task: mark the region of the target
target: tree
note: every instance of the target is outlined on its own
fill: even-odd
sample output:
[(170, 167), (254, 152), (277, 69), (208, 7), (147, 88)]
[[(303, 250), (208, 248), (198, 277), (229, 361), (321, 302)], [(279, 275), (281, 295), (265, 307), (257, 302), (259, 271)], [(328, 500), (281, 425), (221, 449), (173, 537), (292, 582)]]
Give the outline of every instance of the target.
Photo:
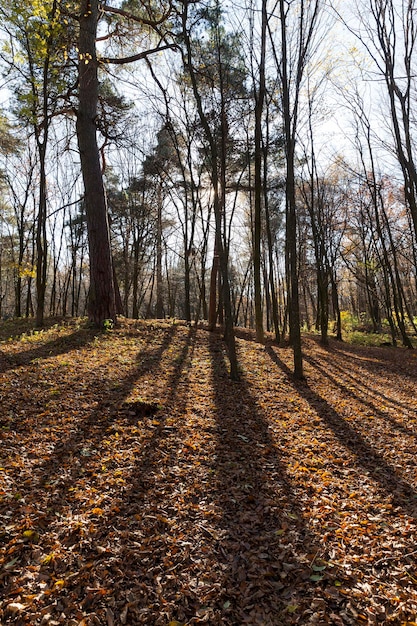
[(363, 11), (362, 5), (358, 8), (358, 15), (365, 32), (353, 31), (372, 58), (377, 69), (384, 81), (389, 104), (389, 109), (396, 156), (401, 169), (404, 182), (404, 194), (410, 213), (415, 235), (417, 238), (417, 168), (415, 156), (416, 146), (415, 140), (413, 108), (414, 100), (416, 68), (415, 62), (417, 37), (417, 22), (416, 15), (417, 5), (415, 0), (368, 0), (369, 11)]
[(261, 280), (261, 236), (262, 214), (262, 202), (265, 197), (263, 191), (263, 184), (262, 167), (264, 164), (263, 160), (262, 137), (262, 121), (266, 90), (266, 80), (265, 76), (266, 68), (266, 42), (268, 21), (267, 10), (267, 0), (262, 0), (261, 11), (261, 49), (259, 63), (259, 78), (257, 87), (254, 80), (255, 118), (254, 141), (254, 193), (255, 197), (254, 218), (253, 247), (254, 292), (255, 300), (255, 323), (257, 340), (261, 343), (264, 339)]
[[(215, 222), (215, 239), (214, 256), (211, 275), (209, 326), (214, 329), (216, 318), (216, 294), (218, 268), (220, 269), (222, 304), (224, 309), (225, 337), (228, 347), (231, 370), (230, 374), (233, 379), (239, 378), (233, 323), (229, 270), (228, 231), (226, 227), (226, 200), (227, 148), (229, 133), (229, 115), (231, 104), (238, 93), (242, 92), (243, 82), (245, 74), (242, 59), (237, 56), (237, 41), (235, 35), (226, 33), (220, 22), (221, 12), (218, 2), (213, 7), (196, 8), (188, 0), (183, 3), (183, 9), (181, 14), (184, 66), (189, 77), (199, 118), (207, 144), (206, 157), (208, 163), (213, 195), (213, 203)], [(200, 50), (192, 39), (189, 23), (190, 15), (190, 7), (198, 12), (193, 14), (194, 20), (197, 15), (206, 20), (208, 27), (208, 45), (200, 44)], [(203, 100), (207, 92), (208, 85), (208, 102)], [(233, 57), (236, 65), (230, 64)]]
[(289, 310), (290, 338), (294, 354), (294, 376), (299, 379), (303, 379), (303, 365), (301, 339), (299, 294), (298, 287), (297, 246), (296, 194), (295, 175), (296, 144), (298, 128), (300, 104), (300, 94), (304, 72), (313, 50), (314, 38), (321, 5), (320, 0), (290, 2), (278, 0), (278, 12), (280, 24), (280, 46), (278, 50), (270, 30), (275, 60), (281, 84), (281, 98), (285, 143), (286, 169), (286, 247), (287, 275), (289, 294)]
[[(13, 81), (17, 115), (33, 132), (38, 157), (39, 179), (38, 209), (36, 224), (36, 283), (37, 293), (36, 322), (39, 327), (43, 325), (44, 315), (48, 257), (48, 245), (46, 231), (48, 198), (47, 197), (47, 177), (46, 170), (48, 143), (52, 121), (57, 112), (65, 85), (62, 76), (65, 72), (68, 43), (61, 19), (58, 0), (49, 0), (45, 3), (36, 1), (28, 5), (13, 2), (1, 10), (4, 22), (2, 26), (9, 38), (9, 54), (6, 59)], [(19, 54), (12, 53), (17, 45)]]
[(99, 5), (98, 0), (86, 0), (81, 2), (78, 17), (79, 28), (78, 49), (78, 103), (76, 127), (85, 192), (84, 198), (87, 222), (89, 248), (90, 270), (89, 319), (97, 325), (101, 325), (105, 319), (115, 320), (117, 314), (115, 285), (111, 251), (107, 204), (97, 140), (97, 111), (99, 87), (98, 66), (102, 63), (124, 64), (139, 60), (156, 51), (167, 49), (169, 45), (159, 45), (154, 49), (145, 51), (126, 57), (98, 59), (96, 43), (98, 22), (102, 12), (126, 18), (136, 23), (158, 27), (166, 18), (166, 14), (158, 12), (160, 16), (154, 16), (152, 10), (148, 14), (145, 7), (144, 15), (129, 13), (124, 10), (104, 5)]
[[(15, 136), (11, 122), (0, 112), (0, 155), (4, 158), (0, 172), (0, 191), (2, 204), (1, 209), (3, 223), (10, 221), (11, 208), (5, 198), (9, 194), (13, 212), (13, 221), (18, 233), (18, 246), (17, 259), (14, 254), (13, 236), (8, 238), (11, 242), (11, 248), (13, 263), (15, 270), (15, 279), (14, 283), (15, 303), (14, 308), (16, 317), (21, 317), (22, 311), (21, 305), (23, 270), (23, 261), (27, 244), (25, 227), (26, 211), (29, 198), (33, 175), (33, 168), (32, 163), (29, 167), (28, 177), (24, 180), (24, 189), (22, 194), (16, 193), (16, 172), (20, 166), (23, 149), (23, 142)], [(0, 290), (2, 281), (4, 254), (3, 228), (0, 228), (0, 234), (2, 241), (0, 248)], [(4, 295), (0, 294), (0, 314)]]
[(143, 164), (143, 172), (145, 180), (150, 180), (153, 188), (156, 208), (156, 318), (161, 320), (164, 316), (163, 287), (162, 280), (162, 261), (163, 251), (162, 247), (163, 229), (163, 208), (165, 197), (167, 194), (167, 181), (169, 178), (169, 173), (176, 161), (177, 156), (172, 141), (169, 126), (165, 125), (157, 132), (157, 144), (151, 154), (147, 156)]
[(22, 142), (16, 135), (12, 126), (10, 122), (4, 114), (0, 112), (0, 154), (4, 156), (12, 155), (17, 153), (22, 146)]
[(98, 62), (96, 49), (97, 29), (99, 13), (98, 0), (92, 0), (80, 5), (82, 10), (79, 17), (79, 32), (78, 45), (79, 63), (78, 70), (79, 74), (78, 103), (76, 126), (82, 174), (84, 185), (84, 198), (87, 223), (90, 267), (90, 283), (88, 311), (90, 320), (99, 326), (107, 319), (116, 321), (116, 302), (106, 196), (104, 186), (97, 140), (97, 114), (99, 81), (98, 76)]

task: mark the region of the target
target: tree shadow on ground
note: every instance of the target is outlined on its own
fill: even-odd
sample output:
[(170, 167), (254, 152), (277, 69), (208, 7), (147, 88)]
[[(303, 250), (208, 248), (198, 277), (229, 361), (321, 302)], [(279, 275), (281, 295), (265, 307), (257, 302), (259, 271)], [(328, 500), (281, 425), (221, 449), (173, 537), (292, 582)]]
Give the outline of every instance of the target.
[[(172, 598), (177, 608), (184, 613), (191, 610), (193, 593), (185, 591), (180, 571), (175, 571), (180, 563), (183, 569), (187, 564), (181, 546), (181, 529), (177, 528), (171, 533), (171, 519), (176, 519), (186, 496), (182, 482), (184, 471), (179, 460), (178, 430), (182, 427), (178, 420), (185, 411), (188, 395), (188, 374), (190, 370), (196, 334), (196, 329), (190, 327), (177, 353), (171, 356), (173, 367), (166, 379), (163, 405), (146, 423), (149, 432), (134, 448), (134, 457), (123, 478), (123, 483), (105, 518), (105, 525), (96, 528), (91, 538), (90, 551), (94, 555), (94, 543), (107, 547), (107, 564), (98, 568), (97, 575), (100, 585), (107, 586), (113, 577), (117, 578), (118, 596), (113, 608), (114, 615), (124, 623), (141, 624), (167, 623), (172, 615)], [(122, 413), (128, 412), (133, 425), (137, 420), (126, 402), (122, 407)], [(94, 604), (97, 608), (103, 602), (99, 595), (95, 593)], [(173, 409), (178, 419), (170, 419)], [(112, 563), (108, 564), (108, 554), (112, 554)], [(176, 566), (173, 561), (181, 558)]]
[(417, 493), (411, 485), (399, 475), (398, 470), (387, 462), (384, 457), (373, 448), (363, 436), (334, 409), (328, 401), (317, 393), (304, 381), (298, 382), (293, 380), (291, 372), (285, 363), (281, 360), (270, 346), (266, 351), (272, 362), (285, 372), (297, 391), (308, 403), (325, 425), (334, 433), (341, 445), (351, 452), (355, 457), (359, 466), (373, 479), (391, 500), (393, 505), (400, 508), (411, 517), (415, 517), (417, 513)]
[(266, 626), (292, 623), (288, 608), (296, 604), (298, 595), (308, 593), (305, 583), (311, 573), (309, 565), (320, 551), (304, 522), (298, 495), (287, 472), (265, 416), (255, 400), (244, 375), (239, 383), (228, 379), (223, 342), (213, 333), (209, 338), (217, 426), (216, 475), (217, 497), (221, 507), (223, 539), (219, 546), (218, 558), (223, 565), (224, 606), (229, 607), (220, 621), (211, 623), (232, 624), (262, 624)]
[[(42, 328), (37, 327), (35, 317), (23, 317), (19, 318), (11, 317), (11, 318), (0, 320), (0, 341), (6, 341), (11, 339), (16, 340), (20, 338), (26, 337), (35, 332), (41, 334), (42, 332), (50, 330), (55, 325), (63, 326), (68, 325), (73, 325), (73, 318), (49, 317), (45, 318), (44, 324)], [(80, 321), (80, 324), (87, 325), (85, 321)]]
[[(56, 603), (63, 615), (74, 616), (74, 604), (80, 607), (79, 619), (87, 616), (107, 624), (112, 614), (123, 623), (152, 625), (156, 602), (160, 603), (161, 616), (164, 610), (160, 595), (161, 579), (166, 570), (172, 592), (178, 596), (180, 585), (171, 581), (176, 577), (169, 574), (169, 568), (164, 561), (172, 548), (172, 538), (168, 531), (169, 505), (178, 514), (178, 503), (167, 501), (166, 490), (178, 483), (181, 469), (178, 465), (177, 427), (168, 420), (173, 404), (177, 413), (184, 410), (188, 392), (187, 373), (191, 363), (195, 332), (192, 327), (179, 341), (176, 326), (172, 324), (154, 346), (137, 354), (135, 367), (119, 382), (117, 391), (111, 391), (111, 385), (96, 392), (102, 399), (86, 418), (80, 417), (71, 435), (61, 439), (44, 462), (31, 472), (31, 487), (34, 492), (43, 494), (36, 510), (25, 502), (23, 512), (40, 535), (52, 520), (63, 519), (57, 538), (61, 543), (67, 555), (54, 558), (49, 567), (43, 567), (44, 580), (58, 576), (66, 578), (69, 568), (73, 573)], [(162, 406), (141, 400), (131, 401), (127, 399), (142, 377), (157, 377), (159, 369), (164, 382), (165, 395)], [(94, 559), (96, 588), (85, 588), (83, 578), (91, 575), (86, 564)], [(118, 593), (111, 608), (104, 602), (116, 579)], [(170, 356), (165, 360), (170, 369), (164, 372), (162, 361), (168, 351)], [(174, 353), (170, 350), (175, 337), (178, 347)], [(10, 593), (14, 582), (12, 578), (6, 592)], [(77, 519), (90, 520), (82, 523), (73, 523)], [(97, 549), (102, 556), (97, 558)]]
[[(175, 332), (175, 326), (165, 331), (163, 340), (157, 348), (141, 351), (137, 356), (138, 365), (133, 367), (123, 381), (119, 381), (116, 393), (108, 380), (96, 383), (94, 396), (90, 397), (84, 410), (75, 413), (70, 424), (54, 424), (55, 417), (46, 415), (38, 420), (36, 428), (40, 430), (44, 427), (55, 429), (53, 449), (45, 449), (45, 456), (25, 463), (22, 470), (18, 463), (15, 470), (10, 472), (11, 480), (23, 489), (30, 484), (30, 492), (22, 501), (15, 499), (10, 502), (10, 510), (13, 514), (14, 519), (30, 519), (32, 525), (40, 531), (48, 526), (51, 516), (56, 519), (61, 516), (71, 518), (83, 508), (83, 501), (74, 500), (74, 495), (77, 485), (82, 492), (83, 484), (94, 492), (95, 477), (100, 475), (103, 441), (118, 433), (114, 425), (117, 420), (119, 409), (134, 386), (141, 372), (157, 368), (163, 354), (169, 347)], [(63, 412), (59, 417), (60, 421), (65, 422), (66, 416)], [(32, 492), (39, 498), (36, 502), (32, 502)], [(33, 428), (33, 424), (28, 423), (27, 428)], [(71, 384), (76, 385), (76, 380), (72, 380)], [(78, 528), (78, 535), (82, 529)]]
[[(83, 455), (82, 450), (100, 449), (101, 442), (112, 430), (112, 425), (121, 410), (127, 408), (122, 404), (134, 387), (140, 375), (156, 370), (159, 366), (164, 353), (169, 347), (174, 338), (176, 330), (175, 325), (164, 331), (164, 338), (159, 345), (139, 352), (136, 357), (136, 364), (124, 379), (118, 380), (117, 389), (107, 380), (96, 388), (96, 395), (100, 397), (97, 407), (91, 411), (87, 408), (87, 419), (78, 419), (70, 437), (67, 436), (58, 442), (56, 446), (38, 469), (41, 480), (41, 484), (45, 484), (58, 475), (60, 468), (68, 467), (70, 472), (60, 484), (61, 497), (65, 503), (66, 492), (80, 473), (81, 467), (87, 472), (87, 467), (91, 462), (91, 456), (87, 454)], [(55, 491), (54, 502), (55, 507), (59, 501), (58, 495)], [(71, 469), (71, 461), (76, 461)]]
[[(406, 436), (417, 437), (416, 431), (403, 425), (399, 422), (387, 411), (379, 408), (377, 402), (381, 402), (385, 405), (389, 404), (398, 411), (405, 410), (410, 410), (410, 404), (406, 404), (392, 398), (378, 391), (372, 387), (369, 377), (365, 378), (357, 375), (355, 376), (346, 371), (346, 369), (332, 361), (327, 365), (327, 369), (320, 364), (318, 360), (309, 355), (304, 355), (305, 361), (309, 363), (324, 380), (328, 380), (331, 385), (341, 391), (345, 398), (350, 398), (355, 402), (370, 410), (374, 416), (378, 417), (385, 421), (395, 430), (397, 430)], [(337, 376), (343, 376), (343, 383), (335, 377)], [(358, 392), (352, 390), (353, 385)], [(368, 398), (376, 398), (375, 402)], [(334, 372), (333, 376), (330, 370)]]
[[(391, 371), (394, 375), (399, 374), (408, 381), (415, 384), (417, 373), (417, 361), (415, 351), (400, 347), (381, 347), (373, 346), (367, 347), (350, 345), (346, 343), (341, 344), (336, 341), (330, 341), (329, 346), (325, 349), (330, 353), (343, 356), (343, 358), (355, 365), (365, 369), (369, 369), (373, 373), (381, 373), (384, 377)], [(318, 339), (310, 337), (312, 341), (319, 343)]]
[[(361, 384), (365, 387), (370, 386), (366, 384), (371, 380), (373, 376), (377, 377), (381, 376), (382, 380), (389, 379), (393, 376), (400, 377), (402, 383), (414, 386), (417, 381), (417, 372), (410, 371), (409, 364), (405, 364), (409, 371), (400, 370), (398, 366), (398, 361), (392, 358), (392, 351), (391, 358), (380, 360), (376, 358), (364, 358), (359, 354), (355, 355), (351, 352), (346, 352), (342, 350), (334, 350), (332, 346), (325, 347), (321, 346), (321, 349), (326, 351), (328, 368), (336, 370), (345, 378), (350, 380), (355, 384)], [(377, 396), (389, 400), (389, 397), (376, 390), (370, 390)], [(405, 409), (409, 406), (405, 403), (398, 403)], [(344, 366), (338, 364), (343, 358)], [(400, 357), (406, 355), (405, 350)]]
[[(292, 431), (302, 419), (287, 428), (285, 415), (291, 408), (292, 385), (303, 396), (322, 422), (330, 441), (334, 432), (347, 451), (357, 451), (359, 471), (368, 479), (374, 466), (383, 497), (392, 496), (396, 476), (386, 477), (394, 469), (361, 438), (310, 386), (290, 384), (289, 370), (276, 356), (273, 348), (258, 349), (257, 370), (236, 384), (227, 375), (224, 344), (218, 335), (172, 326), (145, 336), (146, 348), (138, 350), (119, 369), (117, 347), (104, 344), (97, 365), (73, 375), (65, 371), (63, 395), (75, 399), (69, 427), (65, 427), (66, 413), (57, 406), (55, 418), (41, 415), (32, 423), (34, 438), (38, 428), (54, 428), (54, 419), (65, 423), (46, 450), (34, 445), (33, 465), (17, 468), (14, 476), (18, 499), (12, 497), (6, 501), (17, 524), (4, 535), (8, 564), (18, 558), (18, 563), (0, 572), (6, 598), (18, 601), (24, 587), (32, 602), (21, 622), (10, 613), (5, 624), (41, 623), (44, 618), (71, 626), (81, 623), (165, 626), (174, 620), (191, 624), (271, 626), (314, 623), (344, 623), (334, 617), (354, 596), (348, 596), (349, 580), (338, 565), (330, 566), (320, 582), (314, 581), (313, 563), (331, 561), (328, 544), (322, 544), (321, 517), (312, 520), (316, 505), (322, 506), (320, 492), (297, 476), (292, 467), (302, 447), (295, 446), (309, 435)], [(270, 372), (280, 399), (270, 404), (262, 374)], [(22, 540), (22, 530), (39, 534), (39, 543)], [(87, 373), (87, 394), (78, 393), (77, 385)], [(334, 581), (344, 579), (346, 597), (335, 588)], [(405, 486), (397, 498), (400, 515)], [(272, 407), (278, 414), (268, 416), (265, 406)], [(73, 361), (81, 364), (82, 350)], [(18, 582), (17, 567), (23, 578)]]
[(31, 347), (16, 354), (8, 354), (0, 350), (0, 375), (11, 369), (27, 366), (40, 359), (45, 359), (57, 356), (87, 346), (97, 337), (105, 332), (87, 326), (83, 326), (75, 330), (69, 334), (59, 336), (45, 343)]

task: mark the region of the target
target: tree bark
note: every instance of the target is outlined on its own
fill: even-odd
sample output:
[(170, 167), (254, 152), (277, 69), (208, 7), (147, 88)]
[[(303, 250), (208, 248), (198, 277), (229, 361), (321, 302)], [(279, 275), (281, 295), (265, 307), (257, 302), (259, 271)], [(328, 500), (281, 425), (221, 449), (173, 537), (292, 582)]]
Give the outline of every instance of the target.
[(254, 193), (255, 197), (254, 216), (253, 249), (254, 288), (255, 304), (255, 317), (256, 337), (258, 342), (264, 342), (264, 336), (261, 279), (261, 245), (262, 189), (262, 116), (266, 90), (265, 81), (266, 34), (267, 28), (267, 13), (266, 0), (262, 0), (261, 41), (261, 54), (259, 70), (259, 82), (258, 89), (254, 88), (255, 106), (255, 126), (254, 135), (255, 143), (254, 147), (255, 151), (254, 158), (254, 182), (255, 188)]
[(97, 117), (98, 85), (96, 46), (98, 11), (98, 0), (90, 0), (82, 4), (82, 12), (79, 19), (79, 101), (76, 126), (85, 196), (85, 206), (87, 223), (90, 267), (90, 280), (88, 314), (90, 321), (100, 327), (106, 319), (116, 320), (116, 307), (107, 205), (99, 154), (96, 124)]
[(264, 163), (263, 168), (264, 183), (263, 187), (264, 197), (265, 219), (268, 250), (269, 276), (270, 287), (272, 306), (272, 314), (275, 338), (276, 343), (280, 343), (281, 339), (279, 320), (279, 312), (275, 281), (273, 250), (273, 245), (268, 198), (267, 187), (268, 141), (264, 147), (263, 158)]
[[(301, 340), (300, 317), (297, 260), (297, 232), (295, 186), (295, 133), (297, 117), (298, 93), (295, 97), (294, 110), (291, 110), (290, 93), (290, 80), (288, 74), (288, 61), (286, 15), (286, 9), (284, 0), (280, 0), (282, 72), (282, 95), (286, 158), (286, 240), (287, 262), (287, 274), (289, 302), (289, 317), (290, 339), (293, 348), (294, 368), (294, 378), (303, 379), (303, 364)], [(297, 61), (301, 64), (301, 58)]]
[(162, 190), (160, 184), (158, 185), (157, 202), (157, 222), (156, 255), (156, 318), (161, 320), (164, 316), (163, 311), (163, 301), (162, 266)]

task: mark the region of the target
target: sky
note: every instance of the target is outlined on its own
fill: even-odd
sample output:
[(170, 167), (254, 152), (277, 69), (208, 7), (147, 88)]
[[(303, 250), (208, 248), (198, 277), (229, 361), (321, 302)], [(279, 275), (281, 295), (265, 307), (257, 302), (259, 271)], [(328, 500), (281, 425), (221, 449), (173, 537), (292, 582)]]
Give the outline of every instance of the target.
[[(363, 95), (366, 110), (379, 134), (386, 140), (390, 139), (387, 121), (387, 105), (382, 81), (373, 74), (373, 63), (368, 54), (349, 29), (360, 30), (360, 23), (356, 14), (364, 7), (364, 3), (356, 0), (338, 0), (336, 7), (337, 11), (347, 23), (349, 28), (336, 18), (336, 14), (324, 3), (323, 16), (320, 24), (322, 39), (319, 54), (313, 62), (316, 66), (314, 70), (318, 76), (329, 70), (329, 79), (323, 83), (316, 100), (318, 114), (315, 121), (315, 139), (317, 150), (324, 167), (337, 155), (341, 152), (349, 157), (354, 158), (353, 132), (349, 107), (352, 103), (351, 90), (356, 87)], [(120, 92), (135, 100), (144, 114), (149, 106), (151, 93), (158, 94), (158, 90), (149, 79), (149, 74), (144, 69), (144, 62), (139, 62), (135, 68), (136, 79), (130, 78), (124, 83), (120, 83)], [(239, 3), (225, 2), (227, 17), (235, 28), (241, 27), (248, 13), (238, 9)], [(0, 108), (7, 109), (10, 99), (10, 93), (7, 87), (9, 80), (0, 78)], [(385, 163), (391, 167), (390, 156), (386, 154)]]

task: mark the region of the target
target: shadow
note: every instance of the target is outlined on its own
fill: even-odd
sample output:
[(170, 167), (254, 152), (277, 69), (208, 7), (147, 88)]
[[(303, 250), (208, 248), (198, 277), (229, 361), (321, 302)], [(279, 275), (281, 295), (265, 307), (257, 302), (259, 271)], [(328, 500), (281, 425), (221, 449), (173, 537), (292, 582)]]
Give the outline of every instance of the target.
[[(39, 335), (40, 334), (51, 329), (52, 327), (57, 325), (61, 326), (70, 326), (74, 324), (73, 318), (51, 317), (45, 318), (44, 325), (42, 328), (37, 327), (35, 318), (29, 318), (25, 317), (19, 318), (12, 317), (8, 319), (0, 319), (0, 341), (15, 340), (29, 336), (36, 331)], [(85, 322), (81, 322), (82, 324), (86, 324)]]
[[(28, 589), (32, 624), (47, 620), (65, 623), (118, 624), (157, 626), (174, 622), (226, 626), (288, 626), (292, 624), (326, 623), (352, 600), (345, 591), (354, 575), (331, 563), (333, 559), (325, 535), (334, 524), (331, 511), (326, 518), (326, 498), (292, 466), (304, 453), (302, 443), (316, 427), (299, 434), (290, 430), (302, 426), (304, 417), (286, 426), (286, 414), (292, 407), (290, 395), (295, 388), (317, 414), (330, 438), (333, 432), (343, 446), (355, 455), (367, 478), (373, 478), (398, 508), (411, 514), (415, 492), (354, 428), (339, 415), (328, 402), (306, 384), (294, 384), (290, 369), (280, 360), (272, 346), (260, 347), (259, 370), (245, 374), (240, 383), (229, 380), (225, 346), (218, 334), (172, 325), (141, 332), (139, 339), (144, 349), (139, 349), (132, 330), (124, 355), (121, 343), (97, 348), (99, 356), (85, 382), (86, 368), (65, 373), (63, 398), (73, 399), (75, 407), (56, 406), (56, 413), (32, 419), (26, 450), (16, 450), (28, 463), (9, 473), (22, 493), (7, 499), (8, 512), (18, 521), (12, 536), (3, 535), (9, 563), (18, 558), (17, 567), (27, 575), (23, 583), (15, 579), (13, 565), (3, 571), (4, 595), (20, 602), (16, 589)], [(266, 397), (268, 372), (273, 371), (274, 390), (280, 397), (274, 403), (263, 405), (258, 400)], [(40, 536), (39, 546), (21, 538), (24, 530), (33, 528)], [(44, 450), (32, 444), (43, 427)], [(312, 564), (327, 567), (315, 580)], [(48, 447), (48, 428), (58, 442)], [(334, 583), (343, 580), (342, 594)]]
[(345, 396), (366, 407), (376, 416), (389, 423), (393, 429), (397, 430), (403, 434), (415, 438), (417, 437), (417, 433), (412, 429), (402, 425), (387, 412), (380, 409), (370, 400), (365, 399), (364, 394), (373, 397), (386, 404), (390, 404), (396, 409), (402, 409), (409, 410), (411, 406), (392, 399), (386, 395), (381, 393), (365, 384), (361, 378), (357, 375), (356, 377), (350, 374), (343, 368), (333, 361), (327, 366), (342, 375), (344, 380), (351, 381), (355, 388), (361, 390), (361, 394), (355, 392), (345, 384), (341, 382), (326, 369), (313, 357), (309, 355), (304, 355), (304, 359), (319, 373), (321, 377), (326, 378), (334, 387), (339, 389)]
[[(60, 497), (56, 491), (54, 506), (60, 501), (65, 501), (66, 492), (78, 475), (83, 467), (86, 472), (90, 459), (96, 455), (91, 452), (100, 448), (100, 443), (108, 433), (113, 431), (113, 424), (121, 411), (123, 416), (126, 407), (125, 400), (134, 388), (136, 382), (142, 374), (154, 372), (158, 367), (166, 350), (168, 350), (176, 332), (176, 326), (170, 326), (164, 333), (163, 339), (157, 347), (146, 349), (137, 354), (136, 359), (137, 364), (132, 369), (129, 374), (124, 377), (122, 381), (118, 380), (116, 386), (108, 379), (103, 381), (101, 389), (97, 387), (95, 392), (99, 392), (100, 399), (96, 408), (92, 411), (88, 408), (89, 416), (85, 419), (78, 419), (70, 437), (61, 440), (38, 470), (41, 477), (41, 485), (45, 485), (51, 478), (56, 476), (59, 468), (69, 467), (69, 471), (64, 480), (60, 482)], [(152, 415), (156, 411), (143, 411)], [(145, 407), (147, 403), (142, 403)], [(72, 466), (71, 461), (75, 461)]]
[[(254, 329), (242, 327), (234, 327), (234, 333), (236, 338), (244, 340), (246, 342), (250, 342), (260, 344), (256, 337), (256, 333)], [(288, 346), (289, 344), (288, 340), (284, 339), (278, 344), (275, 338), (273, 333), (265, 331), (265, 335), (263, 343), (266, 345), (273, 345)]]
[(308, 403), (325, 425), (334, 433), (341, 445), (350, 451), (355, 456), (358, 463), (366, 472), (380, 487), (386, 495), (391, 498), (393, 506), (401, 508), (404, 512), (414, 518), (417, 514), (417, 493), (412, 486), (400, 476), (397, 469), (389, 464), (366, 440), (363, 436), (336, 411), (327, 400), (310, 388), (307, 382), (299, 382), (293, 381), (290, 370), (277, 355), (272, 348), (267, 348), (266, 352), (274, 363), (285, 372), (296, 390)]
[(60, 336), (39, 346), (35, 346), (15, 354), (7, 354), (0, 349), (0, 374), (4, 373), (9, 370), (30, 365), (34, 363), (38, 360), (50, 358), (76, 350), (88, 345), (90, 343), (104, 332), (85, 326), (78, 329), (67, 335)]
[(217, 335), (211, 333), (209, 340), (217, 435), (215, 462), (216, 497), (222, 511), (220, 525), (221, 540), (217, 549), (217, 557), (223, 568), (223, 608), (218, 609), (217, 620), (209, 622), (219, 624), (255, 624), (276, 625), (293, 623), (287, 609), (289, 605), (297, 606), (297, 598), (310, 594), (307, 582), (311, 573), (309, 567), (315, 556), (324, 552), (315, 542), (303, 520), (303, 513), (299, 495), (285, 467), (285, 457), (271, 431), (267, 420), (259, 407), (244, 376), (240, 382), (233, 382), (228, 377), (223, 343)]
[[(147, 606), (157, 601), (157, 591), (164, 573), (170, 579), (169, 567), (162, 565), (172, 547), (173, 538), (169, 530), (170, 505), (173, 517), (178, 515), (178, 504), (167, 499), (167, 494), (180, 479), (177, 424), (171, 418), (184, 412), (188, 391), (187, 376), (191, 366), (196, 329), (192, 327), (178, 339), (178, 326), (172, 325), (155, 337), (151, 334), (150, 346), (136, 354), (136, 363), (115, 387), (116, 380), (105, 379), (97, 383), (95, 397), (101, 397), (94, 409), (86, 408), (87, 416), (78, 415), (70, 435), (62, 438), (42, 463), (28, 470), (32, 491), (42, 495), (42, 500), (35, 504), (15, 502), (15, 510), (20, 507), (40, 536), (50, 523), (57, 525), (56, 544), (62, 548), (41, 571), (51, 597), (59, 597), (60, 613), (72, 615), (75, 603), (85, 615), (101, 615), (101, 623), (108, 623), (109, 608), (106, 599), (108, 594), (113, 594), (112, 583), (117, 580), (118, 592), (111, 610), (117, 623), (154, 623), (146, 620)], [(141, 381), (152, 382), (147, 394), (160, 395), (155, 383), (160, 384), (164, 394), (162, 403), (137, 398), (137, 392), (142, 393)], [(81, 581), (92, 560), (95, 564), (96, 587), (85, 588)], [(65, 590), (55, 589), (53, 581), (58, 577), (66, 579)], [(22, 565), (30, 563), (31, 554), (27, 550)], [(13, 579), (4, 593), (13, 593)], [(176, 597), (181, 592), (180, 580), (175, 586)]]
[[(373, 372), (380, 371), (384, 376), (389, 372), (400, 375), (411, 383), (415, 384), (417, 373), (417, 358), (415, 352), (399, 347), (373, 347), (351, 346), (332, 341), (327, 349), (336, 354), (340, 354), (349, 361)], [(316, 341), (314, 337), (310, 340)]]
[[(363, 388), (366, 394), (391, 404), (396, 408), (409, 409), (410, 407), (409, 403), (402, 402), (398, 400), (393, 400), (387, 395), (373, 388), (368, 384), (369, 378), (367, 373), (368, 371), (373, 375), (381, 375), (386, 379), (395, 376), (401, 376), (401, 383), (404, 384), (404, 374), (397, 371), (399, 370), (389, 361), (384, 362), (381, 366), (373, 367), (369, 366), (363, 368), (360, 361), (355, 361), (354, 363), (356, 374), (355, 376), (349, 373), (347, 369), (337, 365), (334, 359), (329, 364), (331, 369), (339, 373), (345, 378), (349, 380), (359, 388)], [(406, 376), (413, 389), (417, 381), (417, 377)]]
[[(123, 417), (123, 401), (128, 397), (141, 373), (157, 367), (173, 338), (175, 326), (167, 330), (159, 347), (145, 350), (137, 354), (137, 363), (121, 381), (117, 379), (117, 387), (108, 379), (95, 379), (93, 388), (88, 388), (84, 395), (80, 394), (76, 401), (77, 411), (68, 410), (68, 416), (61, 406), (58, 415), (45, 413), (38, 417), (31, 415), (16, 426), (13, 431), (19, 431), (19, 441), (24, 461), (23, 470), (18, 466), (18, 475), (11, 471), (10, 476), (15, 483), (24, 486), (30, 483), (31, 491), (42, 494), (42, 500), (35, 505), (29, 503), (31, 498), (20, 503), (20, 498), (10, 501), (10, 507), (16, 519), (29, 514), (34, 524), (39, 528), (46, 528), (51, 517), (64, 516), (70, 519), (85, 505), (81, 496), (78, 502), (73, 498), (77, 485), (84, 485), (94, 492), (96, 484), (100, 483), (100, 460), (102, 456), (102, 448), (106, 449), (105, 439), (117, 445), (118, 412), (121, 408)], [(37, 433), (43, 430), (47, 432), (53, 429), (54, 433), (52, 439), (54, 443), (50, 449), (45, 441), (44, 458), (31, 455), (32, 439), (36, 440)], [(76, 376), (67, 383), (69, 397), (77, 393), (77, 385), (82, 381)], [(27, 429), (27, 441), (21, 439)], [(32, 428), (36, 422), (36, 429)]]
[[(150, 404), (124, 402), (118, 414), (120, 433), (123, 429), (119, 419), (127, 420), (129, 448), (126, 470), (123, 475), (118, 492), (103, 516), (104, 523), (97, 524), (91, 533), (90, 557), (96, 556), (94, 545), (103, 546), (103, 559), (106, 563), (98, 572), (97, 577), (104, 588), (109, 586), (114, 576), (117, 580), (119, 592), (112, 610), (120, 623), (139, 624), (154, 624), (155, 604), (162, 610), (164, 606), (168, 608), (170, 601), (175, 604), (175, 610), (189, 611), (189, 597), (185, 596), (183, 580), (172, 573), (180, 565), (186, 568), (180, 548), (182, 533), (178, 526), (172, 527), (172, 520), (177, 520), (180, 510), (185, 504), (185, 488), (181, 482), (184, 473), (180, 458), (181, 451), (178, 447), (178, 432), (181, 427), (179, 421), (184, 413), (188, 397), (188, 375), (190, 371), (196, 335), (196, 327), (190, 327), (182, 345), (176, 352), (169, 355), (170, 370), (164, 383), (165, 395), (162, 407)], [(103, 599), (98, 592), (89, 593), (81, 601), (91, 610), (103, 607)], [(135, 437), (145, 430), (146, 435), (135, 441)], [(167, 340), (163, 347), (165, 351), (170, 350)], [(182, 559), (174, 566), (175, 558)], [(134, 427), (140, 420), (140, 429)], [(157, 360), (154, 354), (154, 369)], [(159, 357), (158, 368), (162, 364)]]

